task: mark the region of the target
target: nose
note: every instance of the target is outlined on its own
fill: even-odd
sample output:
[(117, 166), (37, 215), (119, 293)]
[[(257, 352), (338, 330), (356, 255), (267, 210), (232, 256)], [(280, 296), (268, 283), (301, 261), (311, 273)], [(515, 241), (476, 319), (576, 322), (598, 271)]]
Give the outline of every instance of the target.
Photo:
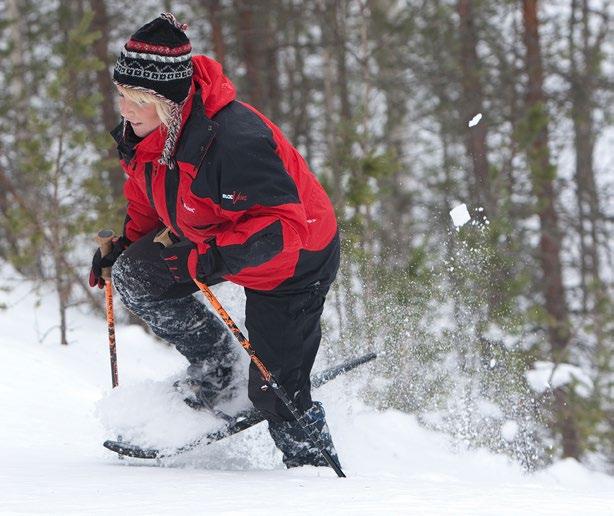
[(124, 97), (119, 97), (119, 107), (120, 113), (122, 117), (127, 118), (128, 116), (129, 115), (134, 113), (134, 108), (130, 105), (133, 104)]

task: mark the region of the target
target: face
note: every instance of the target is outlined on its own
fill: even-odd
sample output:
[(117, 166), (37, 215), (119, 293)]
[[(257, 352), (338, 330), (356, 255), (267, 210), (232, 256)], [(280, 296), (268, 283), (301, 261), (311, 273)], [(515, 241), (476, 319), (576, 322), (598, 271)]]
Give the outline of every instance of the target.
[(131, 125), (135, 134), (140, 137), (143, 137), (150, 133), (161, 125), (161, 121), (157, 114), (154, 103), (147, 103), (141, 104), (133, 101), (125, 96), (118, 89), (120, 113)]

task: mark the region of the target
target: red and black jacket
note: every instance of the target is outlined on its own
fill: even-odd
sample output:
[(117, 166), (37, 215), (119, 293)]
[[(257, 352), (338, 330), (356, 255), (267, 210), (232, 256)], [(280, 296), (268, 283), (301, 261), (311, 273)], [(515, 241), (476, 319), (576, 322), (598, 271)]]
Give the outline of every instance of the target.
[(166, 135), (165, 129), (155, 131), (139, 141), (133, 140), (118, 127), (113, 133), (118, 145), (122, 166), (128, 176), (124, 189), (128, 203), (124, 235), (132, 242), (158, 227), (167, 226), (176, 234), (193, 242), (199, 252), (199, 260), (212, 283), (225, 279), (255, 290), (299, 289), (315, 281), (333, 279), (338, 263), (337, 226), (333, 208), (328, 196), (300, 154), (286, 139), (279, 128), (251, 106), (235, 100), (235, 87), (223, 73), (220, 64), (206, 56), (194, 56), (194, 74), (192, 91), (183, 111), (183, 124), (174, 157), (177, 166), (170, 169), (158, 163)]

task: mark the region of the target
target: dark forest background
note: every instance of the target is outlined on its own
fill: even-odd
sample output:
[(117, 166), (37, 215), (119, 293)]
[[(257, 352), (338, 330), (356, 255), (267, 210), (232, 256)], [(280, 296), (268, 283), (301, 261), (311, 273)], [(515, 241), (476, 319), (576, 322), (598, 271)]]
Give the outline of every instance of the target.
[[(56, 290), (60, 300), (58, 343), (69, 343), (67, 309), (77, 303), (101, 311), (101, 296), (85, 285), (95, 232), (104, 227), (121, 228), (123, 175), (108, 131), (120, 121), (110, 74), (117, 54), (131, 33), (164, 10), (172, 10), (180, 21), (188, 23), (193, 49), (221, 61), (240, 95), (276, 122), (305, 156), (331, 196), (338, 214), (344, 245), (342, 272), (329, 298), (325, 351), (329, 357), (375, 348), (383, 353), (361, 392), (370, 403), (414, 413), (424, 425), (448, 432), (459, 445), (484, 446), (509, 454), (530, 470), (562, 457), (573, 457), (602, 470), (614, 472), (614, 169), (612, 4), (606, 0), (319, 0), (226, 0), (163, 2), (3, 0), (0, 5), (0, 258), (43, 288)], [(473, 219), (456, 230), (448, 212), (464, 201)], [(478, 112), (484, 116), (476, 126), (467, 125)]]

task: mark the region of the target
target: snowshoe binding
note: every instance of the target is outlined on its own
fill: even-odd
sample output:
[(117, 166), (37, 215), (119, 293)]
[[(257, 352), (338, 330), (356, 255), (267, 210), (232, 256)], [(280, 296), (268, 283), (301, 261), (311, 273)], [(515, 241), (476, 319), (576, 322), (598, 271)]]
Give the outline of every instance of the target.
[(205, 363), (193, 363), (187, 368), (186, 377), (174, 383), (174, 387), (184, 396), (184, 401), (187, 405), (196, 410), (205, 410), (217, 413), (217, 406), (232, 399), (236, 395), (237, 387), (233, 372), (233, 366), (228, 367), (222, 365), (210, 366)]

